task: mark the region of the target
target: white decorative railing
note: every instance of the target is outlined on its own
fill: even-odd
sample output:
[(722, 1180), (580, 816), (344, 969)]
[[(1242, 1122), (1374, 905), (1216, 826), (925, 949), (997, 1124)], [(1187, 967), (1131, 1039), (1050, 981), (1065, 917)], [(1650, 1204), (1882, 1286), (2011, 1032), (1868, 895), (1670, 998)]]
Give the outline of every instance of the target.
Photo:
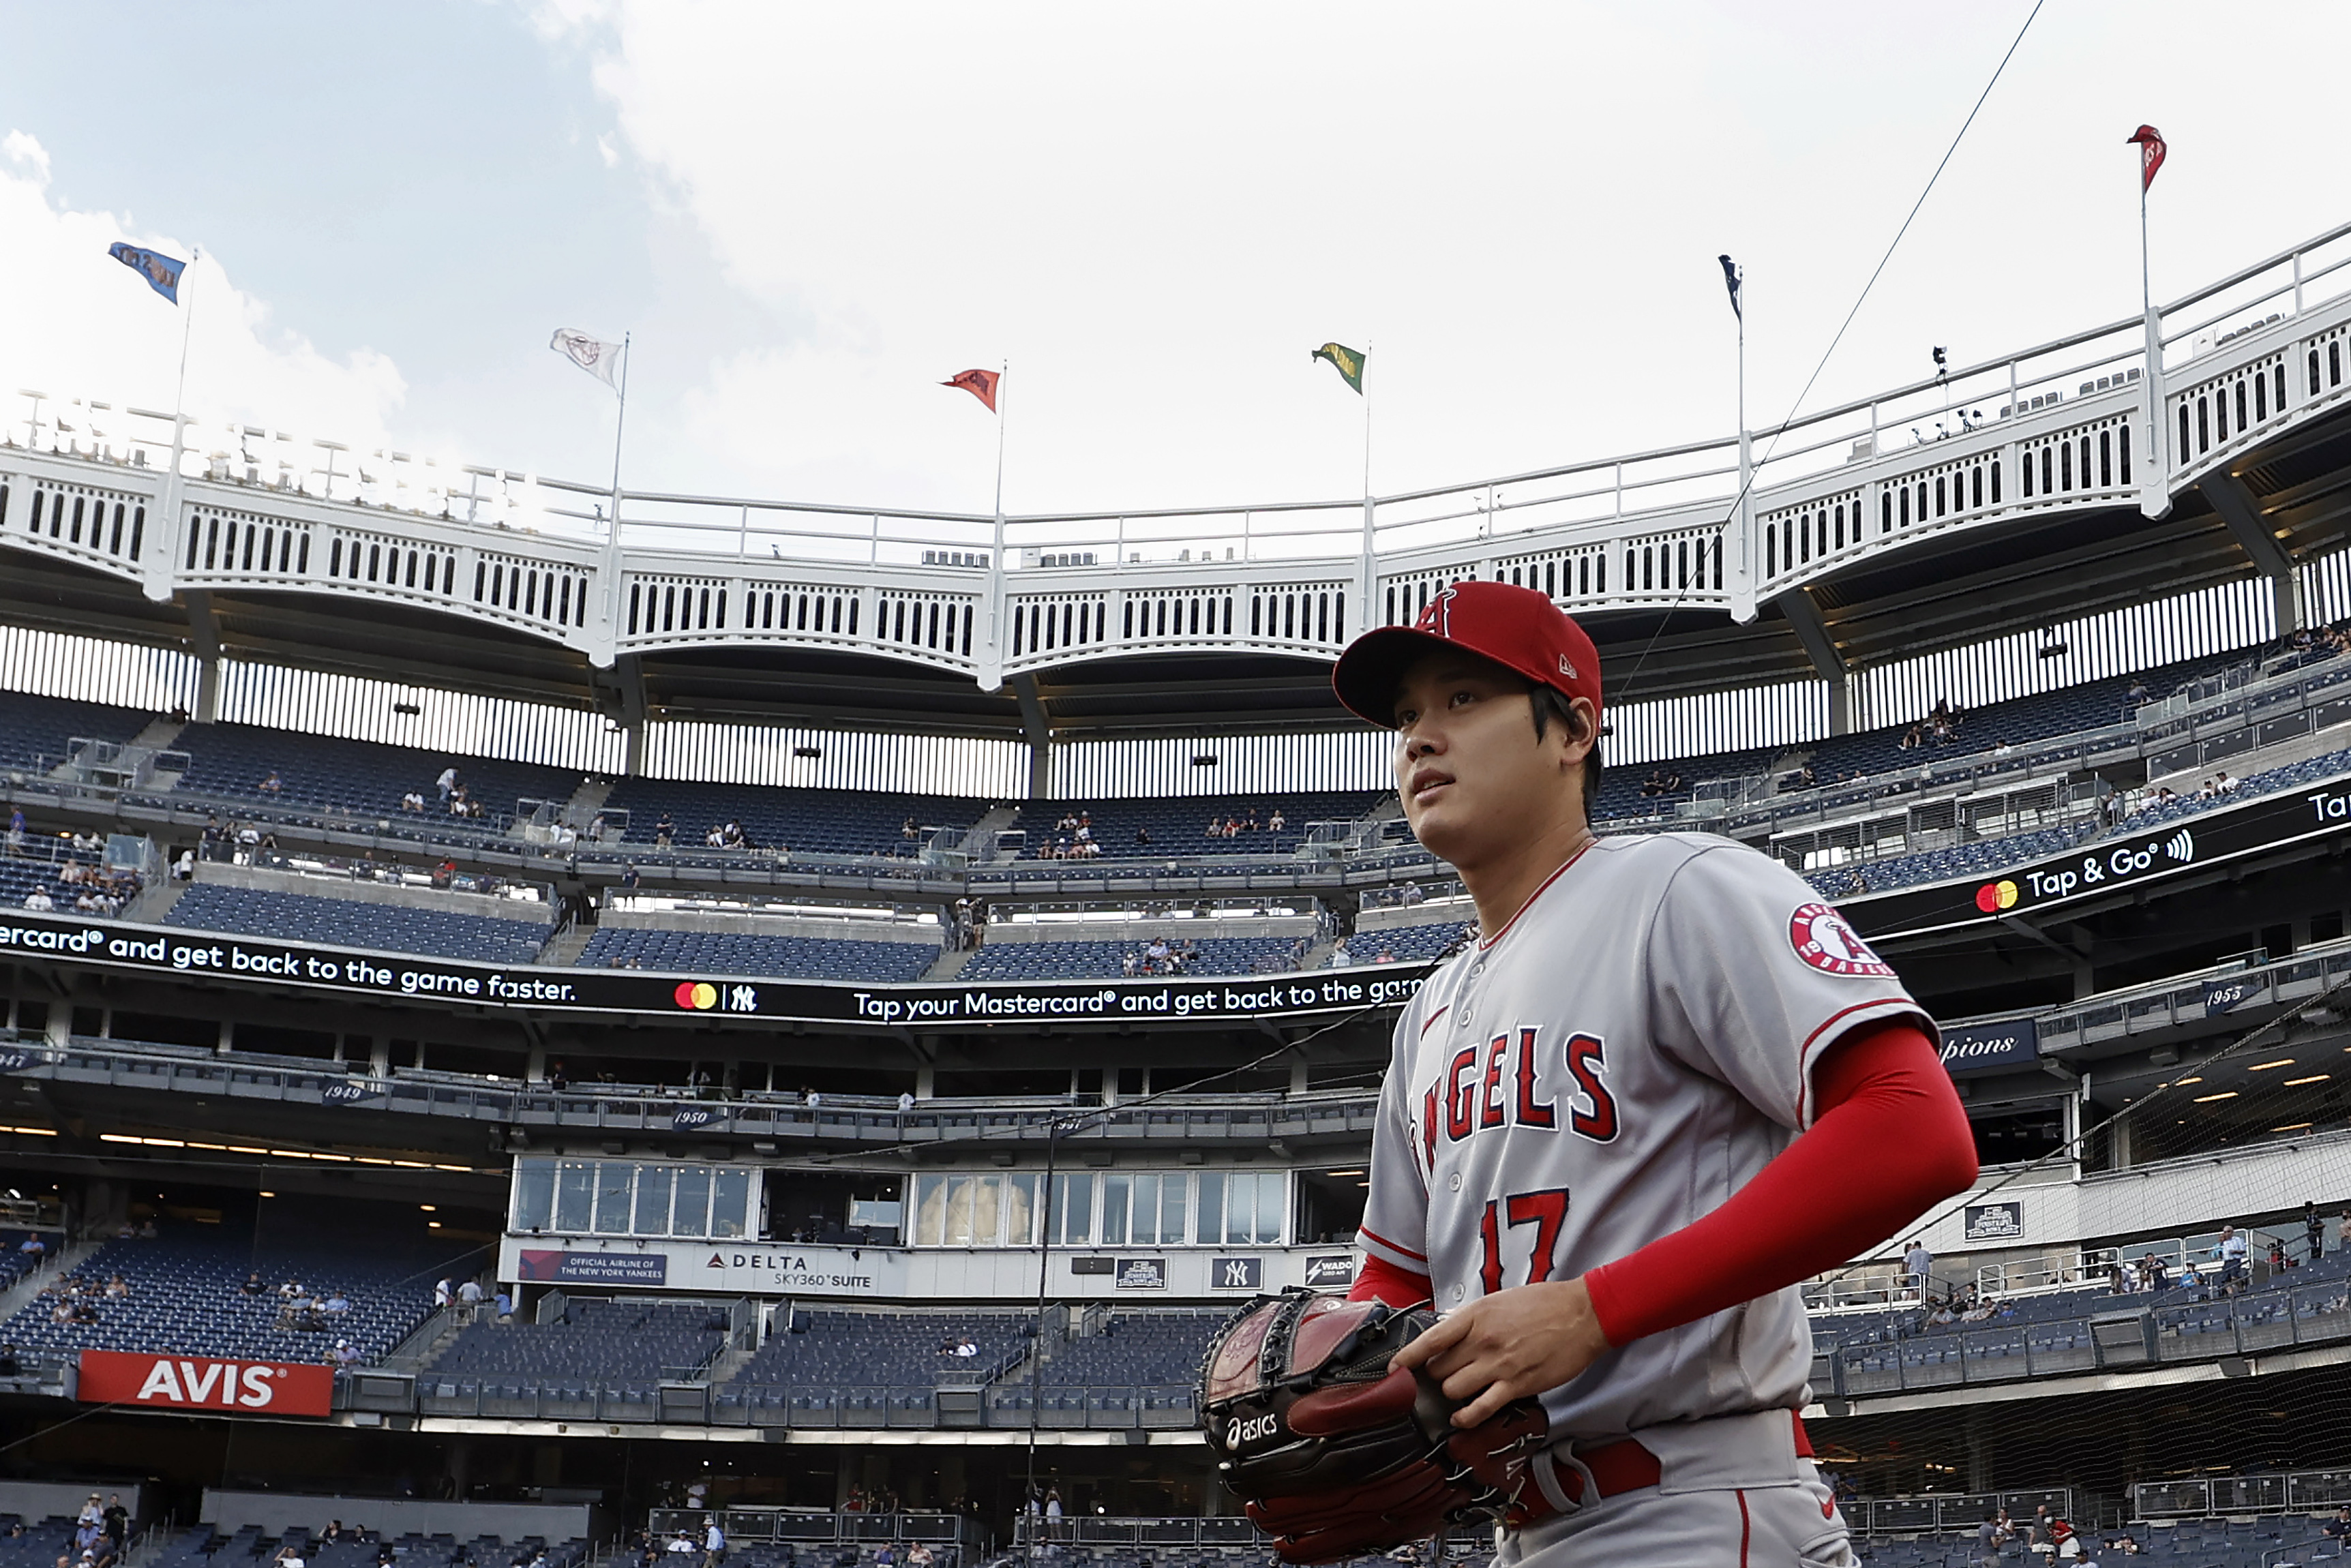
[(479, 619), (576, 647), (593, 662), (693, 644), (846, 649), (956, 671), (992, 689), (1008, 676), (1112, 654), (1239, 649), (1327, 659), (1365, 625), (1406, 622), (1446, 584), (1470, 576), (1537, 587), (1576, 612), (1687, 607), (1750, 620), (1764, 601), (1914, 540), (2043, 514), (2136, 504), (2150, 515), (2244, 450), (2351, 400), (2351, 224), (2213, 284), (2142, 320), (2130, 319), (1750, 434), (1397, 496), (1238, 507), (991, 517), (626, 492), (616, 538), (604, 487), (344, 446), (245, 424), (182, 424), (178, 471), (170, 415), (25, 392), (0, 432), (0, 541), (139, 581), (159, 601), (182, 589), (280, 590), (391, 600)]

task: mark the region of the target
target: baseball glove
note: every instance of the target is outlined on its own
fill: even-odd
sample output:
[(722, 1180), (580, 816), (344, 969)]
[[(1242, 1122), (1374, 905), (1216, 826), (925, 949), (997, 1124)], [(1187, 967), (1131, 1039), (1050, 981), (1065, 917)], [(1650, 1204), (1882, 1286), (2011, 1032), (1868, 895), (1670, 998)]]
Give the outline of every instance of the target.
[(1544, 1415), (1537, 1402), (1520, 1400), (1468, 1432), (1450, 1425), (1458, 1406), (1427, 1377), (1388, 1366), (1391, 1356), (1437, 1321), (1426, 1306), (1405, 1310), (1294, 1289), (1253, 1302), (1226, 1326), (1207, 1350), (1197, 1407), (1222, 1479), (1289, 1563), (1321, 1563), (1386, 1550), (1432, 1535), (1447, 1524), (1479, 1517), (1512, 1520), (1526, 1479), (1525, 1457), (1546, 1443)]

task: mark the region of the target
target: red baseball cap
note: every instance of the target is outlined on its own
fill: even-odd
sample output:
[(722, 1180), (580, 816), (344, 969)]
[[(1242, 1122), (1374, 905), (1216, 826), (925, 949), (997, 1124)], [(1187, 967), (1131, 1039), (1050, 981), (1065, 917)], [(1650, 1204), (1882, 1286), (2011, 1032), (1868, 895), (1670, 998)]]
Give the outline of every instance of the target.
[(1599, 662), (1594, 645), (1580, 626), (1541, 591), (1504, 583), (1464, 580), (1445, 589), (1432, 599), (1411, 627), (1384, 626), (1368, 632), (1346, 647), (1332, 672), (1333, 692), (1350, 710), (1376, 726), (1393, 728), (1395, 692), (1409, 664), (1435, 648), (1458, 648), (1499, 663), (1531, 682), (1592, 703), (1596, 721), (1602, 701)]

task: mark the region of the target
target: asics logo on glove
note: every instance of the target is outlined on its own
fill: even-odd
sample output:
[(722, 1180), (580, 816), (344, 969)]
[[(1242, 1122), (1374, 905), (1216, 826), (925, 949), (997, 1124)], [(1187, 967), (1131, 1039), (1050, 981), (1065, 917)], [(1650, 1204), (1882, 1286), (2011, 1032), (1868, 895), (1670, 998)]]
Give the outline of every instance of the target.
[(1261, 1438), (1280, 1435), (1280, 1424), (1277, 1415), (1269, 1414), (1253, 1418), (1231, 1420), (1228, 1424), (1225, 1440), (1227, 1448), (1237, 1448)]

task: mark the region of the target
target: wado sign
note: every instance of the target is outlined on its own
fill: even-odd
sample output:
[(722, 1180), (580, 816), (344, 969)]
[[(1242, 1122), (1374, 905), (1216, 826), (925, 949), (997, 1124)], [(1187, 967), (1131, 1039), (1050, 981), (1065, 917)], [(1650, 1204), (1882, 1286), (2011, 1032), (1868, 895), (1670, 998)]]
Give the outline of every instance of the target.
[(1971, 1026), (1943, 1026), (1940, 1057), (1947, 1069), (1954, 1073), (1970, 1070), (2029, 1064), (2037, 1059), (2037, 1022), (2028, 1018)]
[(302, 989), (489, 1008), (659, 1015), (694, 1014), (891, 1028), (930, 1022), (975, 1027), (1152, 1019), (1249, 1021), (1403, 1004), (1416, 993), (1427, 971), (1425, 964), (1296, 976), (1073, 983), (872, 986), (813, 982), (716, 980), (631, 971), (510, 968), (232, 936), (108, 924), (0, 910), (0, 952), (68, 965), (172, 975), (201, 975)]
[(326, 1416), (330, 1413), (334, 1372), (324, 1365), (235, 1361), (152, 1354), (85, 1350), (79, 1353), (77, 1398), (79, 1402), (255, 1415)]

